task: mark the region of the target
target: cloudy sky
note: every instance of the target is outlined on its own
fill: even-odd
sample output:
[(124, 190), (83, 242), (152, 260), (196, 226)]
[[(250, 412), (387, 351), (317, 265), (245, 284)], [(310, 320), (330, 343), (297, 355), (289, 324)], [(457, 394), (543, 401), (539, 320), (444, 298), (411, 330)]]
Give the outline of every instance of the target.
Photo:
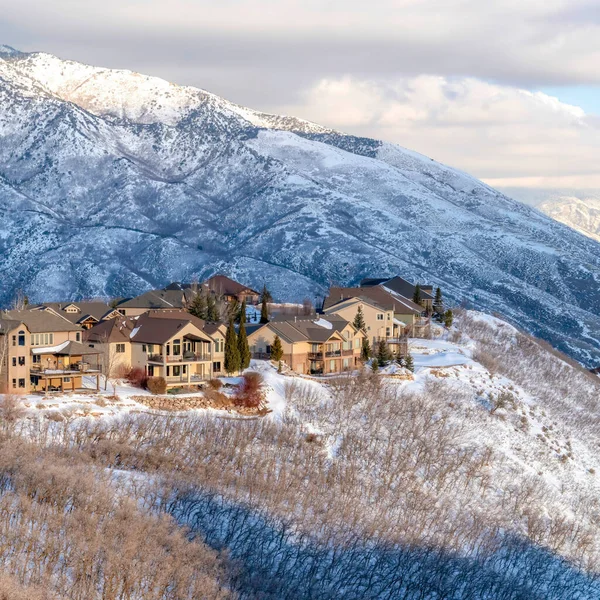
[(257, 0), (82, 0), (0, 0), (0, 42), (25, 51), (43, 50), (67, 58), (114, 68), (127, 68), (206, 89), (238, 103), (271, 112), (292, 114), (352, 133), (393, 141), (465, 170), (497, 186), (600, 188), (600, 0)]

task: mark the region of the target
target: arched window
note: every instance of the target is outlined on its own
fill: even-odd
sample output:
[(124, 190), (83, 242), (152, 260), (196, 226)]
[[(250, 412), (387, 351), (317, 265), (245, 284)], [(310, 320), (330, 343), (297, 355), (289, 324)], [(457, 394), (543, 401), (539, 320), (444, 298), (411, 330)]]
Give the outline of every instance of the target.
[(18, 332), (18, 345), (21, 346), (25, 346), (25, 331), (22, 331), (22, 330)]

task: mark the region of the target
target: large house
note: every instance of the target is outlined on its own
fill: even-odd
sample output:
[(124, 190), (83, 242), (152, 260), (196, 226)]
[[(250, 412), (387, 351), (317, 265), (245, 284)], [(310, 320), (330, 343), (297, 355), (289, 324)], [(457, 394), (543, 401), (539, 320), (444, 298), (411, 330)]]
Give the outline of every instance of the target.
[(118, 312), (125, 316), (138, 316), (150, 311), (171, 311), (175, 309), (182, 309), (188, 306), (197, 293), (190, 289), (163, 289), (161, 290), (152, 290), (118, 304), (116, 308)]
[(207, 323), (183, 310), (151, 310), (136, 317), (122, 317), (106, 322), (102, 322), (87, 332), (85, 338), (88, 344), (100, 350), (105, 360), (105, 371), (117, 369), (137, 367), (142, 368), (149, 377), (164, 377), (168, 387), (188, 386), (198, 384), (223, 373), (224, 357), (224, 346), (226, 327), (218, 323)]
[(222, 297), (229, 302), (236, 301), (241, 302), (246, 301), (247, 304), (258, 304), (260, 299), (260, 293), (222, 274), (217, 274), (202, 282), (202, 287), (208, 290), (218, 297)]
[(282, 359), (293, 371), (303, 374), (327, 374), (340, 373), (354, 369), (358, 366), (360, 360), (362, 345), (365, 334), (354, 327), (351, 322), (337, 315), (328, 315), (324, 317), (300, 318), (274, 320), (266, 324), (252, 326), (248, 326), (248, 341), (253, 358), (270, 358), (273, 342), (276, 336), (281, 340), (283, 351)]
[(3, 344), (8, 344), (6, 371), (3, 377), (5, 387), (9, 392), (26, 393), (33, 391), (73, 390), (83, 387), (83, 377), (87, 376), (98, 387), (99, 383), (100, 369), (98, 351), (82, 345), (82, 329), (65, 318), (51, 311), (39, 310), (15, 310), (4, 312), (0, 318), (4, 325)]
[[(413, 337), (428, 337), (430, 330), (430, 321), (425, 315), (424, 307), (382, 285), (374, 285), (365, 287), (350, 288), (334, 287), (330, 288), (329, 294), (322, 305), (324, 314), (343, 312), (345, 316), (350, 317), (351, 311), (348, 300), (358, 298), (380, 309), (375, 316), (376, 322), (367, 324), (372, 328), (367, 331), (371, 345), (382, 339), (396, 338), (400, 335), (407, 335)], [(369, 308), (369, 315), (373, 312)]]

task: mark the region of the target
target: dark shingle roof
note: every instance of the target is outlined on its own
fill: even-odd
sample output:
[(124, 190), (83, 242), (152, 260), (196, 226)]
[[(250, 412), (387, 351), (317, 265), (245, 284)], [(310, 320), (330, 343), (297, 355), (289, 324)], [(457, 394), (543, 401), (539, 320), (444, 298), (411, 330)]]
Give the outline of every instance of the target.
[(204, 281), (202, 284), (216, 294), (221, 295), (236, 295), (248, 291), (255, 294), (259, 294), (256, 291), (222, 274), (217, 274)]
[(180, 290), (151, 290), (141, 295), (126, 301), (118, 305), (118, 308), (134, 308), (157, 309), (183, 308), (184, 293)]
[(52, 312), (41, 310), (12, 310), (3, 314), (10, 319), (18, 320), (24, 323), (31, 333), (40, 333), (66, 331), (81, 331), (80, 327), (72, 323), (67, 319)]
[(118, 318), (102, 321), (90, 329), (84, 332), (83, 337), (84, 341), (92, 343), (106, 343), (107, 341), (111, 343), (120, 342), (126, 342), (130, 341), (130, 335), (136, 324), (134, 319), (120, 317)]
[(384, 286), (378, 285), (378, 286), (354, 288), (343, 288), (335, 287), (330, 289), (329, 295), (325, 300), (323, 307), (327, 310), (347, 299), (354, 298), (364, 298), (386, 310), (392, 310), (397, 313), (420, 314), (423, 310), (423, 308), (402, 295), (394, 293), (385, 289)]
[[(102, 301), (83, 301), (81, 302), (57, 302), (47, 303), (38, 306), (33, 309), (42, 309), (46, 307), (50, 308), (71, 322), (76, 324), (81, 322), (90, 316), (99, 321), (108, 314), (114, 311), (114, 308)], [(64, 310), (70, 306), (76, 306), (80, 312), (71, 313)]]

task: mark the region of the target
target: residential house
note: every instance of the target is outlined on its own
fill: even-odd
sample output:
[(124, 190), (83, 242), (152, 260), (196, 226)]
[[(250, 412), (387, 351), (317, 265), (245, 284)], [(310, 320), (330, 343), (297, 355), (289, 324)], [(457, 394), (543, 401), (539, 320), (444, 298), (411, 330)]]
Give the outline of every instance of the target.
[(425, 315), (425, 309), (403, 296), (382, 285), (353, 288), (334, 287), (330, 289), (329, 295), (325, 300), (323, 306), (323, 313), (337, 312), (335, 307), (343, 301), (353, 298), (361, 298), (380, 307), (380, 311), (388, 311), (384, 316), (378, 315), (377, 319), (385, 322), (385, 329), (378, 327), (368, 332), (371, 344), (376, 343), (382, 338), (388, 339), (398, 337), (401, 333), (401, 323), (405, 325), (403, 333), (411, 337), (429, 337), (430, 331), (430, 321)]
[(83, 387), (83, 377), (88, 375), (98, 388), (100, 369), (97, 350), (88, 348), (81, 343), (83, 331), (80, 326), (71, 322), (65, 317), (58, 314), (51, 310), (34, 310), (18, 310), (6, 311), (1, 318), (19, 322), (24, 325), (27, 338), (25, 346), (21, 344), (22, 337), (21, 330), (16, 334), (17, 347), (26, 349), (28, 357), (25, 362), (29, 369), (25, 388), (20, 388), (21, 377), (10, 376), (10, 380), (17, 379), (17, 388), (26, 391), (47, 391), (71, 389), (72, 390)]
[(166, 316), (156, 312), (140, 315), (130, 336), (131, 348), (131, 366), (143, 368), (150, 377), (164, 377), (168, 387), (188, 386), (201, 383), (213, 377), (214, 340), (203, 331), (204, 322), (190, 315), (180, 316), (173, 314)]
[(205, 323), (203, 329), (206, 334), (210, 336), (213, 341), (213, 352), (212, 375), (216, 377), (225, 375), (224, 363), (225, 357), (225, 342), (227, 327), (221, 323)]
[(30, 389), (30, 332), (22, 321), (0, 317), (0, 393), (28, 393)]
[(260, 293), (222, 274), (217, 274), (207, 279), (201, 284), (203, 288), (209, 291), (218, 297), (222, 297), (229, 302), (237, 301), (241, 303), (245, 300), (247, 304), (258, 304), (260, 300)]
[(116, 308), (123, 316), (138, 316), (152, 310), (169, 311), (176, 309), (184, 309), (189, 305), (195, 295), (191, 289), (166, 289), (162, 290), (152, 290), (131, 299), (126, 300), (118, 304)]
[(360, 361), (362, 344), (365, 334), (354, 327), (351, 322), (333, 313), (325, 318), (299, 318), (274, 320), (262, 325), (248, 326), (248, 340), (253, 358), (270, 359), (273, 342), (277, 335), (281, 341), (283, 350), (282, 360), (294, 371), (303, 374), (325, 374), (342, 373), (356, 368)]

